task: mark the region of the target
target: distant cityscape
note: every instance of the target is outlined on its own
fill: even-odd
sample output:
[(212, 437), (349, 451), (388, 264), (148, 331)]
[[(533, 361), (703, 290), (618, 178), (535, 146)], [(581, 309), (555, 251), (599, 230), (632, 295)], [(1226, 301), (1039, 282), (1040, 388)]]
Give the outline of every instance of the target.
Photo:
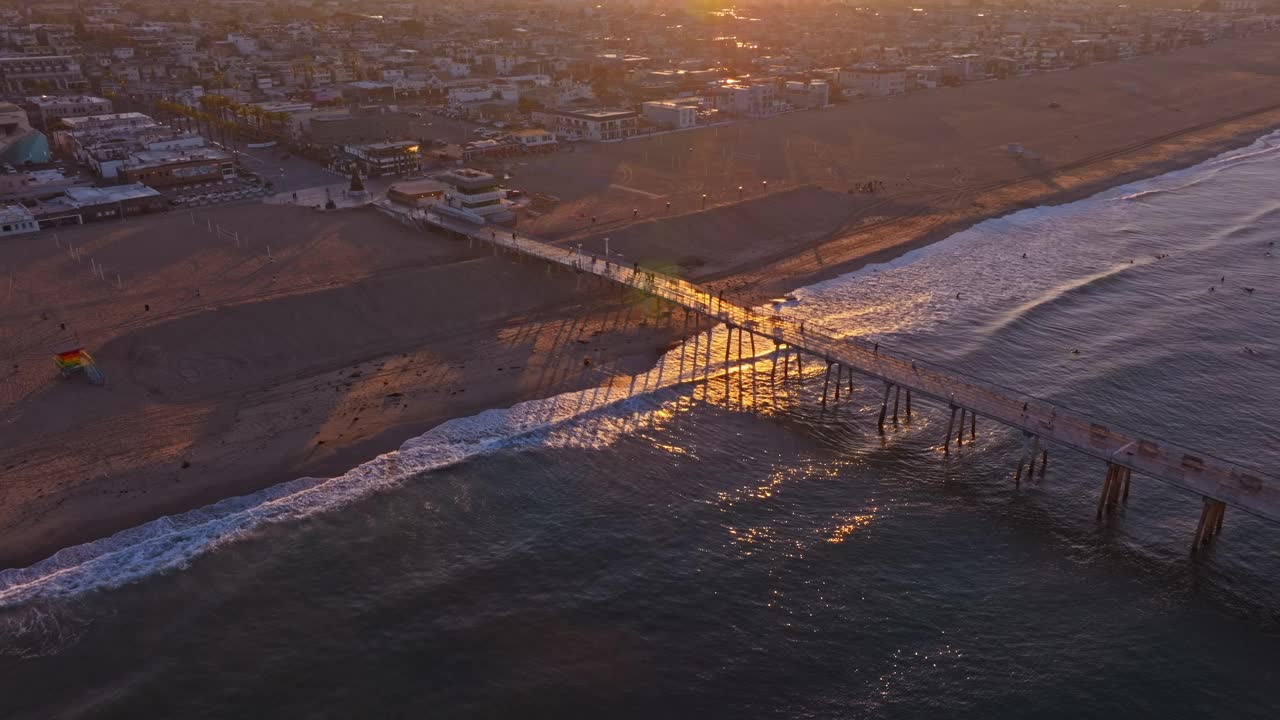
[[(1168, 8), (1077, 2), (987, 2), (972, 0), (877, 6), (807, 2), (781, 2), (692, 9), (659, 3), (476, 3), (465, 6), (362, 2), (276, 2), (266, 8), (249, 0), (216, 0), (191, 7), (139, 0), (130, 2), (12, 4), (0, 11), (0, 125), (1, 235), (189, 206), (253, 200), (287, 189), (285, 171), (275, 160), (295, 155), (334, 175), (418, 179), (465, 165), (479, 167), (514, 155), (562, 151), (579, 142), (602, 143), (931, 90), (1110, 62), (1274, 31), (1280, 26), (1280, 4), (1255, 0), (1207, 0), (1194, 7)], [(486, 179), (490, 209), (507, 216), (502, 191)], [(438, 198), (435, 187), (420, 186), (392, 197)]]

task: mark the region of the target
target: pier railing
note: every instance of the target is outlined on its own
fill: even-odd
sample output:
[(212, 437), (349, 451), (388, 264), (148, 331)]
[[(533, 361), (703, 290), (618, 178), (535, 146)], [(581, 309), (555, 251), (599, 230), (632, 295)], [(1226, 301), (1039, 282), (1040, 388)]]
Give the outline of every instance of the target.
[(1218, 501), (1280, 523), (1280, 478), (1224, 459), (1135, 431), (963, 372), (904, 354), (811, 322), (738, 305), (685, 280), (573, 248), (551, 245), (510, 231), (476, 226), (428, 213), (424, 216), (428, 223), (521, 254), (605, 278), (639, 290), (686, 309), (720, 321), (733, 328), (773, 340), (776, 347), (788, 346), (885, 382), (1021, 430), (1028, 434)]

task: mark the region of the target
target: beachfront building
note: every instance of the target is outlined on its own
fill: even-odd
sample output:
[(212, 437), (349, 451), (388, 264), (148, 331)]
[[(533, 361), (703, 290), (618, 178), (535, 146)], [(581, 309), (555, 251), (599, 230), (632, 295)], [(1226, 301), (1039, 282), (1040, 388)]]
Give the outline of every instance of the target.
[(24, 205), (16, 204), (0, 207), (0, 237), (36, 232), (39, 228), (38, 224), (31, 212)]
[(643, 102), (642, 107), (642, 112), (645, 119), (651, 123), (663, 129), (682, 129), (691, 128), (696, 125), (698, 103), (695, 98), (693, 103), (667, 100)]
[(882, 66), (874, 63), (865, 63), (849, 68), (841, 68), (837, 73), (836, 81), (847, 96), (855, 97), (879, 97), (903, 94), (907, 89), (907, 72), (902, 68)]
[(727, 80), (715, 86), (712, 90), (712, 95), (715, 109), (731, 115), (756, 118), (773, 116), (782, 112), (788, 107), (779, 96), (777, 83), (772, 78), (746, 81)]
[(443, 202), (445, 193), (448, 188), (445, 184), (435, 180), (425, 179), (393, 183), (387, 190), (387, 198), (393, 202), (412, 207), (419, 207), (437, 204)]
[(461, 159), (465, 162), (487, 158), (509, 157), (523, 153), (525, 149), (523, 145), (510, 135), (498, 136), (465, 143), (460, 147)]
[(783, 90), (783, 99), (792, 107), (809, 109), (825, 107), (830, 103), (830, 86), (826, 81), (818, 80), (812, 80), (808, 82), (800, 81), (786, 81)]
[(71, 186), (89, 183), (75, 175), (67, 176), (61, 169), (53, 168), (0, 173), (0, 202), (11, 203), (45, 199), (61, 195)]
[(521, 144), (526, 152), (553, 152), (557, 146), (557, 139), (555, 134), (545, 129), (539, 128), (529, 128), (531, 129), (518, 130), (511, 133), (511, 137)]
[(156, 190), (141, 184), (131, 184), (106, 187), (69, 187), (62, 196), (37, 203), (34, 208), (36, 218), (42, 226), (47, 227), (68, 224), (83, 224), (89, 222), (118, 219), (129, 216), (161, 211), (167, 207), (164, 197)]
[(124, 183), (141, 183), (154, 188), (209, 182), (225, 182), (234, 180), (236, 175), (233, 158), (230, 153), (210, 148), (201, 148), (197, 150), (152, 150), (135, 152), (118, 167), (118, 175)]
[(981, 55), (976, 53), (952, 55), (945, 59), (943, 66), (943, 77), (959, 81), (969, 81), (982, 79), (986, 78), (986, 67)]
[(419, 144), (415, 141), (405, 140), (399, 141), (374, 143), (359, 145), (344, 145), (343, 150), (346, 157), (348, 166), (355, 166), (363, 177), (379, 177), (415, 171), (419, 169)]
[(639, 114), (633, 110), (596, 109), (584, 110), (555, 109), (532, 112), (534, 122), (542, 125), (566, 139), (580, 139), (592, 141), (614, 141), (634, 136), (638, 132)]
[(514, 216), (509, 209), (504, 190), (500, 188), (498, 179), (492, 174), (469, 168), (460, 168), (436, 176), (437, 180), (447, 186), (448, 190), (445, 194), (445, 204), (440, 209), (446, 214), (478, 223), (500, 223), (510, 221)]

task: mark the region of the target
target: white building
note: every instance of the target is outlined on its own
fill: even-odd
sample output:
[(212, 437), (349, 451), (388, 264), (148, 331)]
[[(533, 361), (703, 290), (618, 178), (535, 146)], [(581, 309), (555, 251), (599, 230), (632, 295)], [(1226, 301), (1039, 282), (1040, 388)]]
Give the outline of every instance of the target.
[(827, 82), (819, 80), (814, 80), (807, 83), (802, 81), (789, 81), (784, 84), (784, 98), (790, 105), (800, 108), (820, 108), (830, 104), (830, 90)]
[(555, 133), (540, 128), (519, 130), (510, 133), (512, 137), (529, 151), (542, 151), (554, 149), (557, 144), (557, 139)]
[(633, 136), (637, 133), (639, 116), (635, 111), (600, 109), (580, 111), (576, 110), (556, 109), (554, 110), (535, 111), (532, 115), (534, 122), (544, 125), (566, 139), (584, 139), (594, 141), (607, 141), (618, 140)]
[(863, 64), (850, 68), (843, 68), (838, 71), (836, 81), (849, 96), (879, 97), (906, 93), (907, 72), (903, 69), (886, 67), (874, 64)]
[(462, 217), (476, 223), (499, 222), (512, 218), (512, 214), (505, 199), (505, 191), (499, 187), (499, 180), (492, 174), (468, 168), (460, 168), (436, 176), (437, 180), (445, 184), (449, 190), (445, 193), (445, 206), (450, 210), (448, 214)]
[(761, 80), (746, 83), (727, 81), (715, 87), (713, 93), (716, 109), (729, 114), (747, 117), (767, 117), (783, 111), (784, 105), (778, 96), (778, 87), (772, 80)]
[(697, 105), (665, 100), (663, 101), (651, 101), (642, 103), (642, 113), (644, 118), (654, 124), (667, 129), (682, 129), (695, 127), (697, 118)]
[(516, 102), (519, 96), (518, 88), (514, 85), (503, 83), (483, 83), (479, 84), (468, 84), (449, 88), (447, 93), (449, 105), (457, 105), (474, 102), (498, 101), (505, 102)]
[(38, 224), (30, 212), (25, 206), (18, 204), (0, 207), (0, 237), (37, 232), (39, 228)]

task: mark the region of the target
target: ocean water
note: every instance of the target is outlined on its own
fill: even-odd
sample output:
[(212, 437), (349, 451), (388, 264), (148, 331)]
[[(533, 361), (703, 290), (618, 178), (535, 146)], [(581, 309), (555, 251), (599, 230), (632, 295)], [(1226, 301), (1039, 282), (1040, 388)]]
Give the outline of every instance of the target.
[[(1200, 499), (1136, 475), (1128, 504), (1103, 523), (1093, 518), (1104, 469), (1098, 462), (1052, 450), (1047, 474), (1015, 488), (1011, 476), (1021, 449), (1016, 433), (979, 423), (976, 442), (942, 456), (945, 414), (924, 401), (882, 438), (874, 432), (880, 388), (862, 378), (824, 411), (817, 363), (785, 382), (771, 355), (725, 368), (719, 331), (671, 352), (649, 373), (590, 390), (451, 422), (337, 479), (301, 479), (62, 552), (32, 567), (0, 572), (0, 717), (96, 717), (786, 717), (1276, 717), (1280, 701), (1280, 528), (1230, 509), (1219, 541), (1194, 559), (1187, 556)], [(1280, 252), (1269, 244), (1280, 238), (1280, 133), (1201, 165), (1059, 207), (1032, 209), (987, 222), (904, 258), (801, 290), (789, 312), (1271, 473), (1280, 457)]]

